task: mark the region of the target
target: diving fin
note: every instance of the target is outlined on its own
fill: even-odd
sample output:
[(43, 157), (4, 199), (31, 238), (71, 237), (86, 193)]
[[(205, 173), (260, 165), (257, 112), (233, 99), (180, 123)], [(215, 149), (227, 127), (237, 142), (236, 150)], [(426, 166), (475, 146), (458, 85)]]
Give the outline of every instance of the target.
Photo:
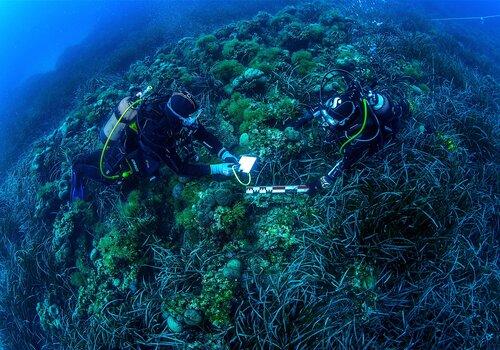
[(81, 178), (76, 171), (73, 171), (72, 174), (71, 180), (71, 184), (70, 201), (72, 202), (78, 200), (84, 200), (84, 195), (85, 195), (83, 182)]

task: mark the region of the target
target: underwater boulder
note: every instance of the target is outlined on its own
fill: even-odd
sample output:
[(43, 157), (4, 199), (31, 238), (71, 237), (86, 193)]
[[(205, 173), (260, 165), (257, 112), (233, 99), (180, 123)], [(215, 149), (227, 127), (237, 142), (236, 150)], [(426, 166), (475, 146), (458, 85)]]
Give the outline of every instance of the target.
[(234, 79), (231, 85), (231, 91), (237, 91), (246, 92), (248, 93), (262, 91), (265, 87), (268, 80), (264, 72), (258, 69), (254, 68), (248, 68), (243, 74)]
[(198, 310), (192, 309), (187, 309), (184, 313), (184, 321), (187, 325), (194, 326), (201, 324), (203, 318), (201, 314)]
[(242, 133), (240, 136), (239, 141), (239, 145), (243, 147), (248, 146), (250, 142), (250, 138), (248, 133)]
[(183, 331), (183, 327), (181, 323), (177, 319), (172, 316), (169, 315), (167, 318), (167, 325), (170, 330), (174, 333), (180, 333)]
[(172, 191), (172, 195), (174, 199), (180, 199), (182, 194), (182, 192), (184, 188), (184, 184), (182, 183), (178, 183), (173, 187)]
[(225, 277), (231, 279), (237, 279), (241, 277), (242, 267), (241, 261), (237, 259), (233, 259), (229, 260), (225, 267), (224, 267), (222, 272)]

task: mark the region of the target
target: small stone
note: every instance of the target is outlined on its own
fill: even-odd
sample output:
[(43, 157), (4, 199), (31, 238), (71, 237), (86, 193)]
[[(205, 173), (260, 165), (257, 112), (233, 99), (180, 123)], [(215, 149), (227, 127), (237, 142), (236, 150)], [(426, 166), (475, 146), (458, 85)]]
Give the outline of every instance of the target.
[(189, 182), (190, 178), (189, 177), (179, 176), (178, 179), (180, 183), (185, 184), (185, 183)]
[(90, 259), (93, 261), (97, 260), (99, 252), (98, 251), (95, 247), (94, 250), (93, 248), (90, 254)]
[(421, 88), (417, 86), (413, 85), (411, 85), (411, 87), (412, 91), (418, 94), (423, 94), (423, 92)]
[(183, 183), (179, 183), (175, 185), (172, 190), (172, 194), (173, 198), (178, 199), (181, 197), (182, 192), (184, 188), (184, 184)]
[(137, 282), (136, 281), (132, 281), (129, 286), (129, 290), (133, 293), (136, 293), (138, 289), (137, 284)]
[(300, 140), (301, 137), (300, 132), (291, 127), (287, 127), (284, 131), (284, 134), (287, 139), (291, 141), (296, 141)]
[(229, 268), (241, 270), (242, 265), (240, 260), (238, 259), (230, 259), (226, 265)]
[(240, 278), (241, 274), (242, 265), (240, 260), (236, 259), (231, 259), (231, 261), (230, 259), (224, 268), (223, 268), (222, 272), (224, 276), (225, 277), (229, 279), (236, 279)]
[(115, 278), (112, 283), (114, 287), (119, 287), (121, 283), (121, 280), (119, 278)]
[(172, 316), (168, 316), (167, 319), (167, 325), (170, 330), (174, 333), (178, 333), (182, 332), (183, 328), (182, 324), (178, 321)]
[(57, 305), (53, 304), (48, 308), (48, 314), (53, 317), (55, 318), (56, 317), (59, 315), (59, 309)]
[(199, 325), (202, 321), (202, 317), (201, 313), (197, 310), (193, 309), (187, 309), (184, 314), (184, 320), (186, 324), (193, 326)]
[(248, 145), (250, 140), (249, 134), (247, 133), (242, 133), (240, 136), (239, 141), (239, 145), (243, 147)]
[(62, 200), (68, 197), (69, 196), (69, 192), (66, 188), (65, 190), (62, 190), (58, 192), (58, 198)]

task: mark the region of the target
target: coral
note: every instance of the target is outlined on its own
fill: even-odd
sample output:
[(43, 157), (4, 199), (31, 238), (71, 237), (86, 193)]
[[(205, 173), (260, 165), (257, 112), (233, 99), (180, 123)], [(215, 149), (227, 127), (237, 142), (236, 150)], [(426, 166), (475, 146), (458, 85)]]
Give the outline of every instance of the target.
[(249, 108), (252, 103), (252, 100), (243, 96), (241, 93), (236, 92), (231, 95), (230, 99), (223, 100), (219, 105), (220, 109), (225, 112), (233, 123), (233, 124), (238, 125), (242, 123), (244, 119), (244, 113), (247, 108)]
[(228, 115), (235, 126), (242, 132), (247, 132), (254, 128), (258, 128), (264, 126), (275, 126), (283, 123), (287, 120), (293, 119), (299, 115), (298, 101), (289, 97), (278, 94), (270, 94), (268, 101), (259, 102), (245, 97), (237, 92), (232, 94), (230, 99), (222, 101), (219, 108)]
[(56, 180), (52, 182), (48, 182), (42, 185), (38, 190), (36, 194), (38, 204), (35, 209), (36, 210), (35, 215), (40, 217), (44, 217), (50, 212), (57, 209), (61, 202), (57, 195), (59, 188), (59, 184)]
[(261, 219), (257, 225), (259, 241), (258, 243), (260, 248), (265, 251), (274, 253), (278, 250), (284, 251), (288, 250), (298, 243), (298, 241), (293, 233), (293, 228), (299, 213), (300, 212), (291, 210), (278, 208), (273, 208), (266, 216)]
[(408, 77), (415, 80), (420, 80), (424, 76), (423, 67), (421, 62), (417, 60), (412, 60), (410, 61), (400, 61), (399, 63), (401, 67), (402, 74), (406, 77)]
[(64, 266), (75, 264), (71, 257), (77, 248), (75, 244), (79, 238), (83, 238), (85, 240), (86, 229), (95, 223), (95, 215), (91, 207), (86, 203), (82, 201), (76, 201), (66, 208), (66, 211), (56, 218), (53, 225), (52, 236), (52, 245), (56, 262)]
[(126, 233), (121, 233), (116, 231), (112, 231), (100, 239), (97, 248), (102, 256), (102, 262), (103, 266), (109, 274), (115, 274), (119, 272), (121, 267), (127, 266), (132, 263), (136, 263), (140, 256), (140, 242), (137, 236)]
[(338, 10), (329, 10), (322, 13), (319, 20), (322, 25), (328, 26), (332, 26), (336, 24), (344, 21), (344, 17), (342, 16)]
[(315, 43), (320, 43), (325, 33), (325, 29), (319, 24), (312, 24), (304, 26), (304, 25), (298, 22), (294, 22), (287, 25), (281, 33), (280, 36), (280, 42), (281, 46), (291, 51), (295, 51), (308, 48), (311, 45)]
[(281, 31), (280, 36), (280, 45), (288, 50), (293, 51), (304, 49), (308, 48), (308, 40), (303, 35), (303, 25), (298, 22), (292, 22), (284, 27), (283, 31)]
[(325, 34), (325, 29), (322, 25), (317, 23), (313, 23), (306, 26), (301, 34), (302, 36), (308, 40), (310, 44), (313, 43), (321, 43), (322, 40)]
[(210, 323), (217, 327), (222, 327), (228, 325), (230, 321), (230, 303), (234, 296), (236, 284), (234, 280), (225, 277), (222, 271), (208, 271), (203, 277), (201, 294), (193, 301), (193, 304), (202, 311)]

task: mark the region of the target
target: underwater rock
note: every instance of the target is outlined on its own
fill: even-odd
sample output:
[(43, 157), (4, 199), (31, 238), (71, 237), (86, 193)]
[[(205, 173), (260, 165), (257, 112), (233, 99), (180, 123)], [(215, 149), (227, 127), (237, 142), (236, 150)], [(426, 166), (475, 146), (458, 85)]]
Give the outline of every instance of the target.
[(63, 199), (67, 197), (69, 194), (69, 185), (68, 181), (64, 180), (63, 180), (58, 183), (59, 192), (58, 190), (58, 197), (59, 199)]
[(181, 195), (184, 188), (184, 184), (183, 183), (179, 183), (175, 185), (172, 190), (172, 194), (173, 198), (177, 199), (181, 198)]
[(339, 47), (337, 51), (338, 53), (338, 57), (336, 60), (337, 65), (344, 68), (348, 68), (362, 64), (367, 61), (366, 57), (361, 54), (353, 45), (348, 44), (344, 44)]
[(291, 141), (296, 141), (300, 140), (301, 137), (300, 132), (299, 132), (292, 127), (288, 127), (284, 130), (284, 134), (287, 139)]
[(133, 293), (137, 292), (138, 288), (137, 283), (137, 281), (133, 281), (131, 282), (130, 282), (129, 286), (129, 290)]
[(234, 199), (234, 196), (231, 190), (226, 188), (216, 190), (213, 195), (215, 200), (216, 204), (220, 206), (229, 206), (233, 203)]
[(198, 310), (192, 309), (187, 309), (184, 313), (184, 321), (187, 325), (194, 326), (201, 324), (202, 320), (202, 316), (200, 312)]
[(167, 319), (167, 325), (170, 330), (174, 333), (180, 333), (183, 331), (183, 327), (181, 323), (172, 316), (168, 316)]
[(243, 147), (248, 146), (250, 141), (250, 138), (248, 133), (242, 133), (240, 136), (239, 141), (239, 145)]
[(244, 73), (232, 81), (231, 86), (232, 90), (234, 91), (249, 92), (247, 93), (253, 92), (260, 91), (264, 88), (267, 83), (267, 78), (264, 72), (258, 69), (254, 68), (248, 68)]
[(241, 261), (237, 259), (233, 259), (229, 260), (225, 267), (224, 267), (222, 272), (225, 277), (231, 279), (237, 279), (241, 276), (242, 266)]
[(92, 261), (96, 261), (99, 255), (99, 251), (95, 248), (93, 248), (90, 254), (90, 260)]

